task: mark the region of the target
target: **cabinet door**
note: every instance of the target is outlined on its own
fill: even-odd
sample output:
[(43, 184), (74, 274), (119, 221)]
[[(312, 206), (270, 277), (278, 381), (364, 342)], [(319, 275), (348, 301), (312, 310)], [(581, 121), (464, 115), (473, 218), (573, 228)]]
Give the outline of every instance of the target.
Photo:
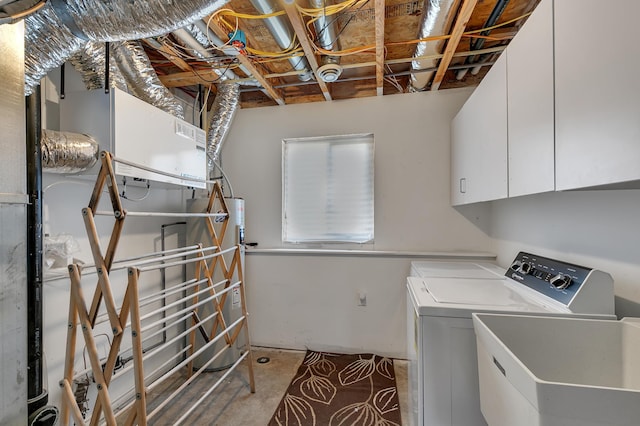
[(613, 0), (605, 2), (598, 0), (561, 0), (554, 3), (556, 124), (556, 189), (561, 190), (622, 182), (640, 179), (640, 78), (636, 75), (640, 65), (640, 47), (637, 41), (637, 18), (640, 14), (640, 2), (636, 0)]
[(469, 157), (471, 157), (467, 152), (470, 148), (473, 132), (469, 123), (474, 119), (471, 117), (472, 112), (465, 104), (452, 121), (451, 130), (451, 205), (461, 205), (466, 203), (466, 188), (470, 165)]
[(451, 197), (453, 205), (501, 199), (507, 197), (507, 108), (506, 71), (506, 56), (502, 54), (467, 101), (452, 123), (452, 168)]
[(553, 0), (542, 0), (506, 50), (507, 60), (508, 122), (508, 143), (509, 197), (553, 191), (555, 189), (554, 128), (553, 38)]

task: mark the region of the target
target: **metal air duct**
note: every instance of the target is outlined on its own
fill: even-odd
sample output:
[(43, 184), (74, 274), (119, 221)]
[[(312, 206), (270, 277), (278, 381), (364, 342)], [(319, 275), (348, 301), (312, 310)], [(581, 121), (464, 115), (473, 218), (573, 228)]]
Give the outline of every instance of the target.
[[(102, 43), (89, 41), (79, 51), (68, 60), (80, 74), (87, 90), (93, 90), (100, 89), (105, 87), (105, 63), (106, 59), (105, 50), (106, 44)], [(127, 85), (122, 74), (116, 65), (114, 60), (111, 58), (109, 66), (109, 87), (114, 87), (124, 91), (128, 91)]]
[[(177, 30), (172, 33), (185, 47), (189, 48), (194, 56), (212, 65), (213, 71), (219, 75), (219, 82), (227, 80), (235, 80), (240, 78), (234, 72), (229, 69), (222, 71), (217, 68), (217, 62), (220, 58), (212, 54), (207, 47), (212, 46), (208, 39), (209, 33), (206, 34), (201, 31), (197, 24)], [(262, 86), (256, 80), (250, 79), (242, 81), (239, 85)], [(248, 76), (252, 75), (247, 70), (242, 69)], [(221, 41), (220, 45), (225, 44)]]
[[(197, 39), (193, 34), (197, 30), (200, 36), (201, 34), (195, 27), (191, 27), (190, 30), (183, 28), (177, 30), (172, 33), (184, 47), (186, 47), (190, 50), (192, 55), (212, 65), (216, 59), (204, 46), (202, 42)], [(231, 79), (237, 79), (237, 75), (231, 70), (224, 70), (224, 71), (214, 68), (211, 69), (219, 76), (216, 82)], [(209, 43), (204, 44), (208, 45)]]
[[(340, 44), (338, 38), (337, 26), (336, 24), (337, 18), (333, 17), (329, 17), (323, 14), (314, 21), (314, 25), (318, 42), (320, 47), (326, 50), (340, 50)], [(321, 58), (321, 65), (317, 71), (318, 77), (327, 82), (334, 82), (339, 78), (342, 72), (342, 68), (340, 65), (340, 56), (323, 55)], [(326, 0), (310, 0), (311, 7), (318, 9), (324, 9), (326, 5)]]
[(234, 83), (223, 83), (218, 85), (218, 92), (212, 106), (212, 116), (209, 125), (209, 129), (207, 137), (207, 146), (208, 170), (212, 172), (218, 159), (222, 145), (227, 134), (239, 105), (240, 89), (239, 85)]
[(26, 28), (25, 45), (25, 93), (29, 94), (32, 90), (49, 71), (59, 66), (80, 49), (87, 41), (110, 42), (140, 39), (162, 35), (183, 27), (210, 14), (224, 5), (229, 0), (183, 0), (179, 2), (172, 0), (51, 0), (38, 11), (25, 19)]
[[(160, 82), (143, 48), (136, 42), (117, 42), (109, 44), (110, 55), (109, 74), (109, 87), (114, 87), (134, 95), (142, 100), (155, 106), (180, 118), (184, 116), (183, 107), (170, 91)], [(106, 57), (105, 52), (106, 43), (87, 42), (78, 53), (71, 57), (70, 61), (81, 75), (87, 89), (92, 90), (106, 87), (104, 74)]]
[(183, 106), (169, 90), (160, 81), (147, 56), (139, 42), (135, 41), (128, 41), (126, 42), (118, 42), (113, 44), (112, 56), (118, 68), (122, 74), (129, 88), (131, 93), (140, 99), (179, 118), (184, 118)]
[(50, 130), (42, 130), (41, 143), (42, 168), (48, 172), (69, 174), (76, 173), (86, 170), (92, 167), (98, 159), (99, 148), (99, 144), (89, 135), (68, 132), (62, 132)]
[[(265, 24), (270, 31), (275, 40), (281, 49), (288, 49), (293, 46), (295, 34), (289, 23), (281, 16), (274, 16), (264, 20)], [(298, 75), (299, 79), (303, 81), (308, 81), (314, 78), (309, 65), (305, 57), (293, 57), (288, 60), (296, 71), (304, 71)], [(251, 4), (262, 14), (269, 14), (279, 11), (271, 0), (250, 0)]]
[[(445, 34), (447, 30), (448, 19), (452, 6), (457, 0), (425, 0), (425, 10), (418, 37), (420, 39), (435, 35)], [(440, 54), (439, 53), (442, 42), (421, 42), (417, 44), (413, 57), (415, 58), (411, 64), (411, 69), (416, 71), (436, 67), (438, 60), (434, 59), (416, 59), (425, 56)], [(435, 72), (411, 73), (411, 80), (408, 89), (411, 92), (423, 91), (431, 80)]]

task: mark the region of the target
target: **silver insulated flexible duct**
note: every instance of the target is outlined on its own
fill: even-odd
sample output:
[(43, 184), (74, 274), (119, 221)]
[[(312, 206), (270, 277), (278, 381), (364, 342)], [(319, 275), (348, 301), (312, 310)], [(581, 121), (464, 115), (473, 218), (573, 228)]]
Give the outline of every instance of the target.
[(80, 172), (91, 168), (96, 162), (98, 158), (99, 144), (89, 135), (67, 132), (61, 132), (49, 130), (42, 130), (41, 143), (42, 168), (47, 172), (71, 174)]
[(218, 85), (218, 91), (212, 107), (212, 116), (209, 125), (209, 129), (207, 137), (207, 148), (208, 170), (212, 171), (218, 159), (222, 145), (227, 134), (239, 105), (240, 91), (240, 85), (232, 83), (223, 83)]
[(140, 99), (179, 118), (184, 118), (183, 106), (176, 98), (160, 81), (147, 56), (139, 42), (132, 41), (114, 43), (112, 52), (112, 56), (118, 68), (126, 81), (131, 93)]
[(86, 41), (110, 42), (131, 40), (152, 37), (165, 34), (187, 25), (210, 14), (224, 5), (228, 0), (99, 0), (50, 0), (42, 9), (26, 18), (25, 53), (25, 93), (30, 94), (32, 90), (49, 71), (59, 66), (80, 49)]
[[(446, 33), (450, 13), (455, 0), (425, 0), (425, 11), (418, 36), (420, 39), (428, 37), (435, 34), (439, 35)], [(434, 72), (423, 72), (419, 73), (412, 73), (409, 87), (409, 91), (413, 92), (424, 90), (433, 77)], [(439, 54), (441, 42), (430, 41), (432, 42), (421, 42), (416, 45), (416, 49), (413, 56), (415, 58)], [(415, 71), (435, 67), (439, 61), (435, 59), (414, 59), (411, 64), (411, 69)]]
[[(191, 55), (204, 61), (214, 66), (218, 59), (214, 57), (214, 55), (209, 52), (205, 46), (209, 45), (205, 35), (195, 26), (193, 25), (177, 30), (172, 33), (181, 45), (189, 50)], [(237, 77), (233, 71), (229, 70), (224, 70), (224, 71), (213, 68), (213, 70), (218, 76), (215, 82), (231, 79), (236, 79)]]
[[(105, 51), (106, 43), (93, 42), (89, 41), (81, 48), (79, 52), (72, 56), (69, 60), (76, 70), (80, 73), (87, 90), (93, 90), (100, 89), (105, 87), (105, 62), (106, 58)], [(117, 88), (124, 91), (128, 91), (127, 85), (120, 71), (112, 58), (109, 65), (109, 87), (113, 88)]]
[[(137, 42), (110, 42), (110, 66), (109, 87), (115, 87), (128, 93), (133, 94), (140, 99), (180, 118), (184, 118), (183, 106), (165, 86), (161, 83), (141, 45)], [(70, 61), (81, 75), (86, 88), (90, 90), (105, 88), (104, 73), (106, 56), (105, 51), (105, 43), (87, 42), (80, 52), (73, 56)]]

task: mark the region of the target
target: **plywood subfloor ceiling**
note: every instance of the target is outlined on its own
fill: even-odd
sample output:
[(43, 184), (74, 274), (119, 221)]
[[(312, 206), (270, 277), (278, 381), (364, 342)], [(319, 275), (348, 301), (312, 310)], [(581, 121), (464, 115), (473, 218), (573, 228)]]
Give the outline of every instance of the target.
[[(227, 44), (214, 48), (208, 46), (209, 57), (205, 61), (171, 34), (155, 39), (161, 44), (146, 42), (145, 46), (153, 65), (161, 80), (167, 87), (180, 88), (190, 94), (209, 92), (215, 94), (217, 86), (222, 83), (221, 73), (227, 70), (233, 71), (232, 80), (241, 84), (241, 108), (314, 102), (394, 94), (416, 90), (440, 90), (478, 84), (497, 57), (522, 25), (539, 0), (354, 0), (334, 3), (330, 0), (316, 0), (315, 7), (306, 0), (287, 3), (282, 0), (232, 0), (205, 20), (213, 34)], [(324, 82), (319, 71), (327, 56), (339, 59), (341, 74), (335, 82)], [(329, 22), (334, 30), (333, 50), (323, 49), (313, 20), (325, 19), (323, 29)], [(291, 45), (279, 47), (267, 20), (276, 18), (290, 31)], [(420, 70), (412, 69), (412, 62), (420, 39), (427, 50)], [(425, 16), (435, 16), (440, 21), (425, 38), (419, 39)], [(304, 82), (301, 76), (304, 70), (294, 69), (294, 63), (305, 60), (313, 78)], [(245, 34), (246, 45), (230, 46), (229, 35), (238, 34), (237, 28)], [(253, 6), (256, 1), (265, 1), (275, 13), (266, 15)], [(423, 80), (418, 84), (411, 84), (412, 74)], [(438, 8), (440, 14), (432, 14)]]

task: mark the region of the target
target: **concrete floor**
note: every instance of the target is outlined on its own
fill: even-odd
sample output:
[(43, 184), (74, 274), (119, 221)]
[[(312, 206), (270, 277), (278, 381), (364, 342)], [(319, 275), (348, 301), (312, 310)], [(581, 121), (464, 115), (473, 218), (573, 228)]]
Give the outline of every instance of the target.
[[(305, 351), (299, 351), (263, 348), (253, 348), (253, 362), (256, 390), (255, 394), (250, 394), (246, 363), (243, 361), (236, 371), (232, 372), (224, 381), (182, 424), (189, 425), (230, 426), (263, 426), (267, 425), (304, 357)], [(224, 372), (206, 372), (199, 377), (157, 415), (148, 422), (154, 425), (174, 425), (176, 420), (193, 405), (194, 401), (216, 382)], [(396, 378), (403, 421), (403, 425), (407, 425), (408, 414), (407, 399), (408, 386), (407, 381), (407, 362), (403, 360), (394, 360)], [(148, 397), (148, 412), (183, 382), (185, 377), (176, 377), (175, 380), (168, 380), (163, 384), (164, 388), (153, 392)], [(270, 361), (264, 364), (256, 363), (259, 357), (268, 357)]]

